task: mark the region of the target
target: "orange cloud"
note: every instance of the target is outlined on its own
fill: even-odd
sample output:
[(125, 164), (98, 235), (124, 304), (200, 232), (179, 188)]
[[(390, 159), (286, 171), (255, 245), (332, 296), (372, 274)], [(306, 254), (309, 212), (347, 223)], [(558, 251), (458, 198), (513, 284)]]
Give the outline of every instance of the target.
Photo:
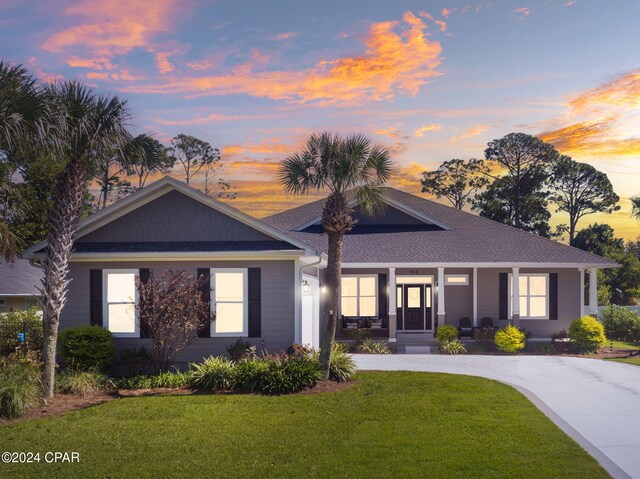
[(405, 140), (409, 139), (409, 135), (408, 135), (401, 129), (402, 125), (397, 123), (396, 125), (390, 126), (384, 128), (373, 130), (372, 132), (377, 135), (385, 136), (389, 138), (394, 140), (401, 139)]
[(479, 135), (483, 133), (489, 129), (489, 126), (483, 125), (479, 125), (477, 126), (471, 127), (467, 129), (457, 136), (452, 137), (450, 140), (451, 142), (455, 142), (461, 139), (466, 139), (474, 137)]
[(529, 7), (522, 7), (520, 8), (514, 9), (511, 14), (518, 14), (520, 19), (524, 18), (532, 13)]
[(561, 125), (553, 130), (544, 131), (539, 135), (543, 140), (551, 143), (563, 153), (584, 156), (601, 156), (640, 157), (640, 118), (637, 113), (640, 108), (640, 68), (592, 89), (577, 95), (567, 103), (568, 113), (563, 117), (552, 122)]
[(447, 24), (445, 21), (437, 20), (434, 23), (439, 26), (440, 30), (440, 31), (445, 32), (447, 29)]
[(314, 68), (295, 71), (253, 71), (265, 65), (255, 59), (244, 68), (236, 68), (228, 75), (196, 77), (172, 77), (160, 83), (124, 86), (123, 91), (138, 93), (182, 94), (193, 96), (208, 95), (245, 94), (253, 96), (300, 103), (332, 104), (349, 105), (370, 100), (390, 100), (398, 93), (413, 95), (431, 78), (440, 74), (436, 69), (441, 61), (441, 47), (438, 42), (429, 40), (425, 22), (410, 12), (405, 12), (402, 22), (389, 21), (372, 24), (364, 41), (366, 48), (364, 55), (319, 61)]
[(229, 115), (213, 113), (205, 116), (198, 116), (194, 118), (177, 120), (158, 118), (154, 120), (156, 124), (169, 125), (201, 125), (211, 123), (227, 121), (254, 120), (275, 118), (279, 118), (281, 116), (273, 114), (235, 115)]
[(171, 54), (171, 52), (156, 52), (155, 55), (155, 59), (156, 65), (160, 73), (164, 74), (173, 72), (175, 70), (175, 66), (169, 61), (169, 57)]
[(127, 69), (123, 69), (118, 72), (89, 72), (85, 75), (89, 79), (111, 81), (137, 81), (142, 80), (146, 78), (143, 74), (138, 74), (134, 73)]
[(150, 46), (152, 37), (157, 33), (169, 31), (175, 18), (174, 14), (178, 4), (177, 0), (155, 0), (152, 4), (144, 0), (118, 0), (102, 1), (84, 0), (63, 9), (62, 14), (67, 17), (81, 18), (80, 22), (53, 34), (46, 39), (41, 48), (53, 52), (62, 52), (71, 47), (80, 47), (100, 56), (108, 57), (125, 54), (138, 47), (145, 48)]
[(77, 68), (84, 68), (98, 70), (109, 70), (117, 68), (117, 65), (112, 64), (110, 59), (105, 57), (100, 57), (92, 59), (73, 57), (70, 58), (65, 61), (69, 66)]
[(442, 125), (434, 123), (424, 125), (419, 128), (414, 132), (414, 136), (417, 137), (422, 137), (426, 132), (433, 131), (438, 131), (442, 129)]
[(285, 144), (278, 138), (263, 139), (260, 143), (248, 143), (224, 146), (221, 152), (225, 155), (234, 155), (242, 153), (275, 154), (285, 155), (290, 153), (294, 150), (290, 144)]
[(274, 40), (278, 41), (287, 40), (295, 37), (299, 35), (299, 33), (295, 32), (283, 32), (285, 33), (280, 33), (272, 36), (271, 39)]

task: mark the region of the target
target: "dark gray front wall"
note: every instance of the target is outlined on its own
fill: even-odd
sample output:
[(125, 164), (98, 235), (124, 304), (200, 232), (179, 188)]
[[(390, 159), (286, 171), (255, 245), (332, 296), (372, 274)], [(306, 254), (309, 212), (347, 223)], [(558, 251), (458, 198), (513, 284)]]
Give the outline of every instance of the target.
[[(569, 269), (561, 268), (521, 268), (519, 273), (558, 273), (558, 320), (534, 320), (520, 319), (520, 327), (530, 331), (534, 337), (547, 338), (552, 334), (563, 329), (567, 329), (572, 321), (580, 317), (581, 312), (580, 295), (580, 271), (576, 268)], [(510, 268), (477, 268), (477, 310), (478, 326), (482, 317), (491, 317), (494, 321), (494, 326), (506, 327), (507, 321), (499, 321), (499, 273), (512, 273)], [(445, 268), (445, 274), (469, 274), (469, 286), (445, 286), (445, 324), (458, 326), (460, 318), (465, 317), (473, 318), (473, 268)], [(402, 268), (396, 268), (396, 276), (427, 275), (433, 276), (435, 282), (438, 276), (437, 268), (422, 268), (418, 269)], [(343, 269), (343, 274), (388, 274), (388, 268), (374, 268), (370, 269), (362, 268)], [(437, 310), (437, 290), (433, 307), (434, 315)], [(321, 311), (325, 311), (326, 305), (324, 300), (321, 304)], [(321, 322), (325, 316), (321, 314)]]
[[(195, 273), (197, 268), (261, 268), (261, 286), (262, 290), (261, 309), (262, 338), (246, 338), (258, 346), (259, 351), (263, 348), (271, 352), (288, 348), (294, 341), (294, 272), (295, 264), (293, 260), (278, 260), (276, 261), (213, 261), (181, 262), (80, 262), (72, 263), (70, 269), (71, 283), (69, 289), (67, 304), (62, 312), (60, 324), (61, 329), (90, 324), (89, 311), (89, 269), (129, 269), (152, 268), (156, 276), (168, 267), (176, 270), (183, 270)], [(216, 338), (199, 338), (180, 355), (177, 362), (181, 368), (191, 361), (199, 361), (208, 356), (226, 354), (226, 346), (238, 339), (233, 337), (218, 337)], [(118, 352), (125, 348), (142, 345), (151, 350), (151, 339), (116, 338), (116, 347)]]
[(225, 241), (261, 241), (274, 239), (249, 226), (211, 208), (177, 191), (171, 191), (79, 239), (78, 242), (132, 242)]

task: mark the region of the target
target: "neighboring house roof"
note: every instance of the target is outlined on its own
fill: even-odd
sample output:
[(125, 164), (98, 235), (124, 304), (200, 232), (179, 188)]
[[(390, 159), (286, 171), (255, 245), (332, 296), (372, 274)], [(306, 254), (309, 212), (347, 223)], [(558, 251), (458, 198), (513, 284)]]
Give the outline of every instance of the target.
[[(167, 176), (125, 198), (90, 216), (81, 222), (76, 235), (77, 240), (166, 194), (172, 191), (177, 191), (207, 206), (255, 229), (277, 242), (284, 242), (289, 243), (285, 249), (282, 245), (276, 249), (302, 250), (311, 255), (318, 253), (312, 248), (280, 230), (269, 225), (209, 196), (182, 182)], [(24, 258), (36, 254), (42, 254), (47, 242), (44, 241), (34, 246), (21, 253)], [(74, 247), (75, 252), (82, 253), (81, 249), (80, 242), (75, 242)], [(147, 248), (153, 248), (157, 246), (145, 242)], [(246, 251), (266, 251), (263, 246), (261, 250), (243, 250)], [(158, 251), (152, 249), (148, 251)]]
[(297, 249), (286, 241), (273, 241), (226, 241), (162, 242), (103, 242), (77, 243), (74, 248), (75, 253), (97, 253), (124, 252), (129, 253), (152, 252), (228, 252), (251, 251), (255, 252), (266, 251), (291, 251)]
[(37, 289), (41, 284), (42, 270), (31, 265), (27, 259), (22, 259), (18, 258), (12, 263), (8, 263), (0, 260), (0, 296), (39, 296), (41, 292)]
[[(387, 225), (377, 230), (370, 225), (361, 228), (357, 225), (346, 235), (343, 245), (343, 263), (383, 263), (387, 264), (404, 263), (427, 263), (432, 264), (455, 263), (482, 263), (525, 264), (542, 263), (559, 265), (577, 264), (594, 267), (615, 267), (616, 263), (608, 259), (466, 212), (392, 188), (385, 188), (388, 206), (418, 218), (425, 218), (424, 224), (431, 227), (422, 229), (405, 225)], [(264, 222), (323, 252), (327, 251), (327, 238), (318, 226), (324, 203), (323, 199), (265, 218)]]

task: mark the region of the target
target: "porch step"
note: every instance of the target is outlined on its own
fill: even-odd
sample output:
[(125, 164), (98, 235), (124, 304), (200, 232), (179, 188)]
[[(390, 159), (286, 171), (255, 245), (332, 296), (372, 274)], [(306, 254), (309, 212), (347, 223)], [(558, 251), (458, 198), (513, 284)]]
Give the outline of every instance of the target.
[(434, 340), (434, 336), (432, 332), (397, 332), (397, 341), (405, 343), (406, 342), (419, 342), (432, 341)]

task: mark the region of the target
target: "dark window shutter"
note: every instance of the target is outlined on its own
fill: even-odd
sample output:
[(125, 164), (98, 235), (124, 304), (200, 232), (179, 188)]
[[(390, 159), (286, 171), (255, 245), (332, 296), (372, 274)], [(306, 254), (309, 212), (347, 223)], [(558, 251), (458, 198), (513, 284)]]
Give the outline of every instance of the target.
[[(388, 293), (387, 278), (387, 274), (378, 274), (378, 318), (385, 320), (388, 316)], [(389, 326), (385, 324), (385, 328)], [(384, 320), (383, 323), (387, 323)]]
[(198, 332), (198, 337), (202, 338), (211, 336), (211, 273), (209, 268), (197, 268), (197, 276), (199, 280), (202, 276), (208, 279), (201, 285), (200, 290), (201, 295), (204, 302), (208, 305), (209, 317), (209, 322), (202, 326)]
[(103, 325), (103, 298), (102, 269), (90, 269), (90, 324), (102, 327)]
[(558, 273), (549, 273), (549, 320), (558, 320)]
[(508, 306), (509, 302), (508, 283), (508, 273), (499, 273), (499, 319), (504, 320), (508, 320)]
[[(147, 321), (145, 316), (141, 314), (139, 319), (140, 323), (140, 338), (146, 338), (150, 337), (149, 332)], [(148, 269), (140, 269), (139, 272), (140, 283), (143, 285), (147, 284), (151, 276), (151, 270), (147, 268)], [(144, 306), (143, 302), (144, 300), (141, 296), (139, 299), (139, 311), (144, 311)]]
[(261, 337), (261, 268), (248, 268), (248, 337)]

